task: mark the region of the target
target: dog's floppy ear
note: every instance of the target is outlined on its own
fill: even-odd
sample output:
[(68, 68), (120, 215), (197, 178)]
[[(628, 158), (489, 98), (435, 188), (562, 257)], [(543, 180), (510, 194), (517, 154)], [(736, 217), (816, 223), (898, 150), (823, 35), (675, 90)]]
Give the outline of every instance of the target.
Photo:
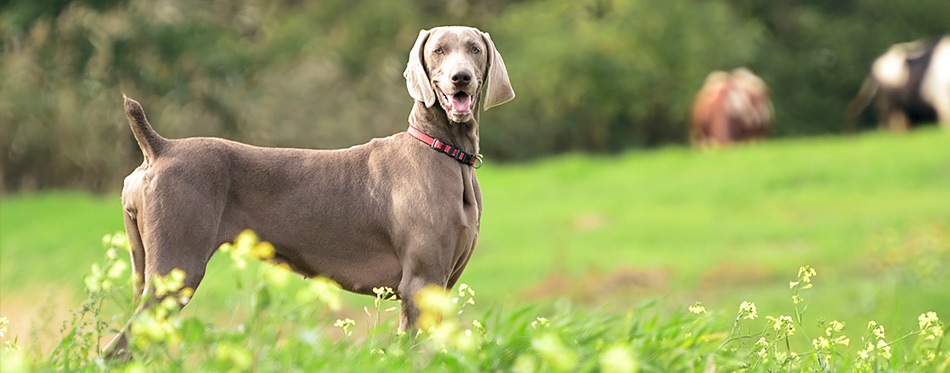
[(485, 83), (485, 88), (484, 111), (514, 99), (515, 94), (511, 86), (505, 64), (500, 54), (495, 47), (488, 33), (482, 32), (482, 36), (488, 48), (488, 65)]
[(426, 107), (430, 107), (435, 103), (436, 97), (424, 64), (424, 55), (425, 44), (430, 34), (430, 30), (421, 30), (415, 43), (409, 54), (409, 60), (404, 75), (406, 79), (407, 88), (411, 97), (418, 101), (424, 102)]

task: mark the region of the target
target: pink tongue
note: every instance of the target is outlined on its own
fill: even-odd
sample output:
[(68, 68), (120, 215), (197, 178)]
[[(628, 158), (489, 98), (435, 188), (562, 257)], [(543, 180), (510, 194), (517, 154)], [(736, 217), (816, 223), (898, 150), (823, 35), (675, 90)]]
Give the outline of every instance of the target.
[(471, 100), (472, 96), (459, 94), (452, 97), (452, 110), (456, 112), (466, 112), (470, 111)]

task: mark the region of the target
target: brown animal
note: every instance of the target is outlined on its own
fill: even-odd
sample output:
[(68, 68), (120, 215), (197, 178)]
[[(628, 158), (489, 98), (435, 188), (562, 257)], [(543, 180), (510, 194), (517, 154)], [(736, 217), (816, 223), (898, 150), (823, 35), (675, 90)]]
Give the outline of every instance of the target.
[(766, 139), (771, 128), (774, 112), (769, 91), (763, 80), (745, 68), (737, 68), (731, 73), (716, 71), (709, 74), (692, 107), (692, 113), (690, 139), (694, 145), (726, 145), (741, 141)]
[[(154, 293), (150, 278), (179, 269), (185, 272), (184, 288), (198, 289), (210, 257), (221, 244), (231, 240), (244, 229), (250, 229), (275, 246), (274, 260), (307, 277), (325, 276), (339, 283), (344, 290), (371, 295), (373, 287), (392, 287), (402, 303), (401, 328), (414, 326), (420, 312), (414, 304), (414, 294), (428, 284), (452, 288), (468, 263), (479, 234), (482, 200), (475, 170), (479, 148), (478, 107), (491, 108), (515, 98), (504, 63), (488, 34), (470, 27), (439, 27), (421, 31), (410, 53), (405, 75), (410, 95), (416, 100), (409, 117), (409, 130), (346, 149), (320, 150), (257, 147), (217, 138), (164, 139), (151, 128), (140, 104), (127, 98), (124, 107), (132, 129), (144, 155), (144, 162), (125, 179), (122, 197), (127, 235), (131, 242), (136, 298)], [(122, 355), (127, 345), (128, 325), (105, 349), (110, 356)], [(144, 303), (136, 312), (150, 305)]]

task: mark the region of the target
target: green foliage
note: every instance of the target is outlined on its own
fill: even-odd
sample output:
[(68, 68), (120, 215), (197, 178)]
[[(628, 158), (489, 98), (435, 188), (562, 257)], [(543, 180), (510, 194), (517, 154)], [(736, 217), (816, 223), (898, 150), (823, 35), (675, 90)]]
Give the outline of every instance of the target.
[[(935, 312), (925, 312), (918, 317), (919, 328), (899, 338), (888, 337), (883, 326), (871, 320), (865, 334), (858, 336), (837, 321), (815, 325), (805, 318), (808, 305), (803, 292), (812, 288), (818, 273), (806, 265), (791, 284), (793, 316), (765, 316), (766, 325), (747, 325), (759, 316), (755, 303), (743, 302), (728, 333), (728, 313), (710, 313), (702, 306), (668, 309), (653, 301), (617, 314), (579, 309), (568, 304), (519, 306), (510, 311), (491, 310), (482, 314), (464, 313), (466, 304), (474, 303), (475, 291), (463, 284), (456, 295), (440, 289), (423, 290), (417, 299), (424, 321), (429, 313), (434, 316), (417, 334), (393, 332), (392, 323), (377, 324), (365, 328), (365, 338), (354, 337), (352, 329), (363, 327), (351, 319), (339, 319), (331, 325), (336, 287), (310, 286), (293, 299), (286, 293), (287, 271), (272, 265), (247, 266), (249, 260), (274, 254), (251, 233), (244, 233), (224, 250), (231, 254), (234, 279), (252, 281), (238, 293), (247, 316), (234, 327), (217, 327), (203, 319), (179, 316), (179, 305), (190, 303), (190, 289), (181, 289), (183, 274), (154, 279), (167, 293), (165, 299), (131, 318), (130, 361), (103, 359), (98, 341), (106, 326), (123, 324), (115, 318), (105, 322), (100, 305), (117, 291), (127, 292), (131, 278), (123, 275), (128, 263), (117, 259), (116, 250), (129, 247), (124, 235), (107, 236), (103, 241), (109, 249), (103, 266), (95, 265), (85, 281), (89, 298), (64, 326), (61, 342), (47, 354), (37, 347), (24, 347), (9, 341), (0, 350), (4, 372), (40, 370), (125, 371), (286, 371), (290, 370), (485, 371), (562, 371), (647, 372), (733, 370), (766, 371), (784, 370), (861, 371), (945, 371), (950, 365), (950, 348), (943, 343), (946, 327)], [(366, 309), (368, 315), (391, 311), (381, 309), (381, 301), (387, 301), (392, 289), (379, 289), (374, 310)], [(793, 346), (788, 340), (803, 337), (806, 347)], [(914, 341), (911, 347), (895, 348), (903, 341)], [(313, 284), (328, 283), (323, 278)]]
[(708, 71), (746, 65), (764, 77), (774, 93), (779, 136), (840, 132), (846, 104), (857, 91), (872, 59), (891, 44), (945, 33), (946, 0), (924, 0), (911, 3), (882, 0), (859, 0), (829, 3), (784, 1), (730, 0), (660, 2), (607, 0), (546, 0), (487, 2), (416, 0), (407, 2), (289, 1), (238, 1), (56, 0), (0, 3), (0, 32), (3, 36), (3, 56), (0, 63), (0, 160), (3, 190), (29, 190), (47, 187), (78, 187), (97, 191), (118, 190), (124, 176), (142, 159), (121, 112), (122, 93), (142, 101), (158, 132), (168, 137), (219, 136), (258, 145), (327, 148), (348, 146), (404, 129), (410, 103), (401, 74), (417, 30), (443, 24), (469, 24), (490, 32), (505, 57), (518, 99), (483, 115), (482, 150), (490, 160), (527, 159), (570, 151), (606, 152), (685, 141), (690, 103)]
[(537, 153), (547, 154), (570, 150), (601, 151), (685, 141), (685, 120), (694, 95), (708, 72), (717, 68), (747, 64), (752, 60), (762, 39), (762, 30), (755, 21), (736, 18), (725, 4), (716, 2), (577, 1), (561, 0), (523, 3), (511, 7), (491, 24), (491, 31), (497, 34), (499, 49), (503, 50), (518, 98), (486, 124), (483, 137), (485, 147), (504, 157), (525, 158)]

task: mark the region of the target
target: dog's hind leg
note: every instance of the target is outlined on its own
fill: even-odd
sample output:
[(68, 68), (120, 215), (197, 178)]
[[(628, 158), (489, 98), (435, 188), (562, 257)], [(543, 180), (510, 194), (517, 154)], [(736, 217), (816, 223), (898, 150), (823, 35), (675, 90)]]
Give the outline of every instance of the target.
[(126, 231), (130, 246), (130, 255), (133, 273), (134, 273), (133, 286), (133, 293), (135, 303), (139, 302), (143, 294), (145, 282), (145, 253), (136, 219), (126, 213), (124, 217)]
[[(124, 220), (127, 237), (129, 241), (130, 257), (134, 276), (133, 281), (133, 298), (135, 303), (138, 304), (144, 294), (145, 284), (145, 251), (137, 221), (135, 217), (136, 211), (133, 204), (126, 204), (126, 209), (124, 212)], [(103, 351), (109, 358), (114, 358), (126, 355), (128, 346), (126, 336), (131, 324), (130, 320), (123, 328), (106, 346)]]
[[(136, 276), (135, 297), (139, 304), (135, 311), (134, 315), (149, 309), (170, 296), (178, 296), (179, 292), (156, 291), (155, 276), (167, 277), (175, 270), (183, 271), (184, 277), (180, 290), (189, 289), (193, 292), (197, 289), (204, 276), (207, 264), (215, 250), (213, 239), (215, 226), (214, 219), (205, 218), (204, 214), (195, 214), (187, 208), (177, 209), (151, 209), (155, 214), (142, 221), (126, 216), (127, 231), (132, 247), (132, 259)], [(123, 358), (128, 356), (128, 337), (131, 330), (131, 320), (114, 339), (108, 344), (103, 353), (109, 358)], [(143, 296), (147, 298), (142, 303), (138, 301)], [(179, 303), (178, 308), (183, 308), (184, 304)]]

